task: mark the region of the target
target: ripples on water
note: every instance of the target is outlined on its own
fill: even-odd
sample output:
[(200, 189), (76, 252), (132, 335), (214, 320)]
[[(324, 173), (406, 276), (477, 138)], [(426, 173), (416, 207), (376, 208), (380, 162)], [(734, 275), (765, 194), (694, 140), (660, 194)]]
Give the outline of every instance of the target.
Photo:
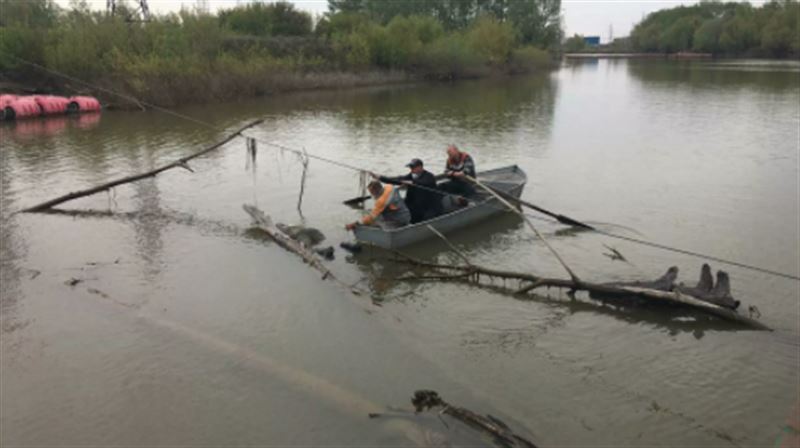
[[(17, 209), (72, 190), (157, 166), (208, 144), (225, 134), (157, 113), (106, 112), (102, 116), (22, 122), (2, 126), (0, 264), (2, 327), (2, 445), (39, 444), (408, 444), (408, 434), (362, 418), (354, 401), (406, 406), (415, 388), (435, 388), (452, 402), (497, 415), (531, 431), (541, 445), (765, 445), (777, 438), (798, 395), (798, 283), (718, 265), (731, 273), (735, 297), (758, 306), (775, 333), (744, 331), (726, 323), (651, 309), (615, 309), (554, 294), (522, 302), (500, 293), (454, 284), (396, 282), (406, 270), (370, 251), (349, 264), (340, 251), (331, 266), (339, 277), (368, 289), (381, 307), (332, 287), (251, 229), (240, 205), (255, 202), (282, 223), (301, 222), (295, 209), (301, 166), (296, 157), (259, 144), (256, 174), (246, 171), (246, 151), (241, 139), (191, 164), (196, 173), (179, 170), (68, 204), (71, 214), (11, 215)], [(444, 145), (453, 141), (474, 155), (481, 168), (517, 163), (530, 175), (524, 198), (569, 216), (603, 224), (603, 228), (792, 273), (799, 272), (798, 129), (800, 122), (800, 68), (735, 62), (585, 61), (566, 65), (551, 76), (298, 94), (237, 103), (188, 108), (181, 111), (231, 130), (256, 117), (266, 119), (251, 135), (381, 172), (398, 173), (411, 157), (422, 157), (433, 172), (442, 169)], [(589, 280), (649, 279), (678, 264), (684, 282), (694, 283), (702, 261), (618, 242), (537, 220), (536, 224), (579, 274)], [(514, 216), (505, 217), (451, 236), (453, 243), (479, 264), (563, 276), (558, 264)], [(303, 212), (307, 224), (322, 229), (333, 246), (349, 237), (341, 226), (357, 215), (340, 201), (358, 194), (355, 173), (311, 161)], [(435, 241), (412, 250), (418, 257), (454, 261), (444, 245)], [(305, 371), (347, 391), (348, 401), (300, 374)], [(619, 249), (631, 264), (609, 261), (604, 243)]]

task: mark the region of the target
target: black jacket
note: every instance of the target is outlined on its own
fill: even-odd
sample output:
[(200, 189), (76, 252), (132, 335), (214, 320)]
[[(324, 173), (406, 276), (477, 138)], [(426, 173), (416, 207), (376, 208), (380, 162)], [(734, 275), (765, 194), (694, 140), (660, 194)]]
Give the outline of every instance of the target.
[(442, 206), (442, 194), (438, 193), (437, 182), (434, 175), (426, 170), (423, 171), (415, 180), (411, 173), (403, 176), (393, 177), (380, 176), (380, 181), (385, 183), (394, 184), (402, 184), (403, 181), (412, 181), (414, 185), (419, 185), (426, 188), (416, 188), (413, 186), (409, 186), (407, 191), (405, 200), (406, 204), (410, 209), (423, 211), (432, 210), (437, 213), (441, 212)]

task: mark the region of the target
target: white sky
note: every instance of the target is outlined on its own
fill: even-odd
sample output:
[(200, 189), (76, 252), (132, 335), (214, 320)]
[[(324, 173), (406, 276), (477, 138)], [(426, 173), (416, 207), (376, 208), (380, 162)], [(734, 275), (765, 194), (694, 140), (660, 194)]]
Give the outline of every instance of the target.
[[(670, 1), (658, 0), (562, 0), (562, 10), (565, 32), (568, 36), (576, 33), (586, 35), (600, 35), (603, 41), (607, 40), (609, 33), (609, 28), (613, 26), (613, 36), (618, 37), (626, 36), (634, 25), (642, 19), (648, 13), (665, 8), (696, 3), (696, 0), (674, 0)], [(250, 0), (148, 0), (148, 4), (153, 12), (166, 12), (179, 10), (182, 6), (193, 7), (199, 4), (205, 5), (211, 10), (234, 6), (248, 2)], [(300, 9), (319, 14), (327, 12), (327, 0), (288, 0)], [(86, 0), (89, 4), (98, 9), (105, 8), (106, 0)], [(70, 0), (55, 0), (61, 5), (68, 6)], [(131, 4), (139, 0), (126, 0)]]

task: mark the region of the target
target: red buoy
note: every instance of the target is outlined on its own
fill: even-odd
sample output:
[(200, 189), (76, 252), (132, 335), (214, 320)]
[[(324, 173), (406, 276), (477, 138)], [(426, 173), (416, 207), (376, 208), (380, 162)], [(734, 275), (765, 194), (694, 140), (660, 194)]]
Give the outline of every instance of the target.
[(89, 112), (100, 111), (101, 107), (100, 103), (96, 98), (87, 96), (72, 96), (69, 100), (68, 112)]
[(4, 108), (12, 101), (18, 98), (16, 97), (18, 96), (11, 94), (0, 94), (0, 107)]
[(12, 101), (16, 100), (17, 96), (10, 94), (0, 94), (0, 120), (7, 120), (5, 110), (8, 105), (9, 106)]
[(19, 97), (9, 102), (3, 109), (4, 113), (4, 119), (9, 120), (34, 117), (41, 116), (42, 111), (35, 99), (30, 97)]
[(38, 95), (32, 97), (40, 107), (43, 115), (66, 114), (70, 100), (64, 97), (56, 96), (44, 96)]

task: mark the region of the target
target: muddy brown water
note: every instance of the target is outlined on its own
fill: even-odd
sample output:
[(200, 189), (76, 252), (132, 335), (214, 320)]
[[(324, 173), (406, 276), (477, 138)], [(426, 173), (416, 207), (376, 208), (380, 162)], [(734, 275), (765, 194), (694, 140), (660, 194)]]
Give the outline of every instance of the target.
[[(422, 157), (434, 172), (442, 167), (445, 144), (455, 142), (473, 155), (480, 169), (518, 163), (530, 176), (523, 198), (615, 233), (649, 239), (798, 275), (800, 268), (798, 140), (800, 123), (800, 66), (792, 63), (615, 61), (571, 62), (552, 74), (521, 78), (303, 93), (182, 109), (178, 112), (216, 124), (211, 130), (163, 113), (109, 112), (96, 116), (3, 124), (0, 170), (2, 190), (1, 266), (0, 443), (4, 446), (403, 446), (440, 443), (485, 444), (486, 440), (464, 429), (450, 434), (436, 418), (368, 419), (365, 414), (390, 407), (407, 408), (414, 389), (435, 389), (451, 403), (500, 417), (542, 446), (768, 446), (782, 439), (799, 394), (800, 283), (714, 263), (731, 274), (734, 295), (746, 305), (756, 305), (773, 332), (745, 331), (736, 326), (653, 309), (621, 311), (557, 294), (524, 300), (459, 284), (396, 282), (405, 270), (370, 250), (349, 264), (340, 249), (330, 266), (339, 277), (368, 291), (358, 297), (319, 279), (315, 271), (250, 229), (242, 203), (255, 203), (281, 223), (301, 223), (296, 207), (301, 167), (296, 157), (260, 143), (255, 170), (249, 169), (242, 139), (191, 164), (196, 173), (179, 170), (64, 205), (68, 209), (96, 211), (77, 215), (11, 214), (56, 195), (157, 166), (207, 145), (255, 117), (266, 121), (250, 135), (384, 173), (400, 173), (411, 157)], [(695, 283), (702, 261), (536, 220), (537, 224), (578, 275), (591, 280), (655, 278), (673, 264), (681, 268), (680, 280)], [(562, 277), (558, 263), (514, 216), (504, 216), (453, 235), (451, 240), (477, 263)], [(349, 239), (342, 225), (359, 215), (340, 201), (357, 195), (358, 174), (311, 160), (302, 215), (306, 224), (322, 229), (331, 245)], [(442, 243), (434, 241), (409, 250), (419, 257), (457, 262)], [(631, 263), (609, 260), (604, 243), (621, 251)]]

